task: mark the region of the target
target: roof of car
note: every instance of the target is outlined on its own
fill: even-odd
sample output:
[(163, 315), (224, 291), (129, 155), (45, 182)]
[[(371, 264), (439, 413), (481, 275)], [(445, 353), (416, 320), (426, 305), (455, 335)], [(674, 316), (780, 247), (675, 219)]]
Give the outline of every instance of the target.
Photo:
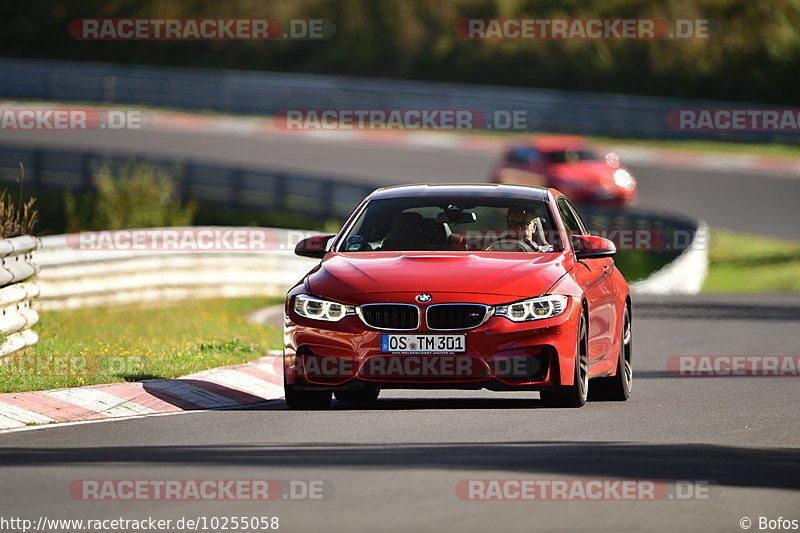
[(467, 197), (482, 196), (496, 198), (547, 200), (547, 188), (508, 184), (488, 184), (415, 184), (394, 186), (378, 189), (372, 194), (371, 199), (385, 199), (419, 197)]
[(586, 139), (580, 136), (562, 135), (553, 135), (551, 136), (540, 136), (530, 139), (529, 145), (539, 150), (544, 152), (587, 147), (588, 143)]

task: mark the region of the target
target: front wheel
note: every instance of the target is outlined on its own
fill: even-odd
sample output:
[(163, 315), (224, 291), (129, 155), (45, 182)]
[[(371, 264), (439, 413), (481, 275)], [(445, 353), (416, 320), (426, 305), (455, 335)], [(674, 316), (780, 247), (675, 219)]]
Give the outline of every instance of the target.
[(613, 376), (593, 379), (589, 399), (593, 401), (624, 401), (629, 398), (632, 388), (633, 369), (632, 364), (632, 332), (630, 314), (626, 306), (623, 317), (617, 373)]
[(296, 390), (293, 385), (288, 385), (284, 380), (285, 401), (288, 407), (292, 409), (315, 410), (321, 410), (329, 407), (332, 400), (332, 391), (316, 391)]
[(588, 387), (588, 341), (587, 322), (584, 314), (582, 314), (580, 320), (574, 368), (573, 369), (574, 374), (573, 385), (550, 391), (543, 391), (540, 393), (543, 403), (548, 407), (563, 407), (572, 408), (581, 407), (586, 404)]

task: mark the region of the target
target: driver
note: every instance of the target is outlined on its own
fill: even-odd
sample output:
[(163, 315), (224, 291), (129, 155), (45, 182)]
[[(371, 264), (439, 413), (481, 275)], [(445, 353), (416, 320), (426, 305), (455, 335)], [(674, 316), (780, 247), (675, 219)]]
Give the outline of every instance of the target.
[(506, 219), (508, 231), (503, 236), (504, 238), (515, 239), (523, 242), (537, 251), (540, 247), (534, 239), (534, 236), (537, 229), (538, 219), (534, 213), (518, 207), (512, 207), (508, 209)]

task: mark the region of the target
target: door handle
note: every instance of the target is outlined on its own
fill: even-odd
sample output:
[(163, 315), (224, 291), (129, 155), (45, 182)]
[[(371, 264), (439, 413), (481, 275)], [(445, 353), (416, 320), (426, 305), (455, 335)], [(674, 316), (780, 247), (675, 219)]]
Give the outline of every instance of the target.
[(603, 272), (604, 274), (608, 274), (610, 272), (611, 266), (609, 265), (604, 265), (603, 268)]

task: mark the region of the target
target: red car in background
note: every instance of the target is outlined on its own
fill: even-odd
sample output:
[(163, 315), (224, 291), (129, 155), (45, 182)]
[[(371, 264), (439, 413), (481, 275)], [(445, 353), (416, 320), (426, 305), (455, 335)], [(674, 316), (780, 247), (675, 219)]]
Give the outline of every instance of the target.
[(519, 184), (557, 188), (575, 202), (581, 204), (601, 204), (616, 207), (633, 205), (637, 197), (637, 183), (630, 171), (620, 164), (618, 157), (612, 153), (602, 156), (595, 152), (584, 138), (576, 136), (541, 136), (513, 146), (506, 153), (503, 161), (496, 166), (493, 172), (493, 182), (498, 183)]
[(632, 382), (631, 303), (628, 285), (614, 264), (615, 247), (611, 241), (590, 234), (572, 203), (557, 190), (525, 186), (483, 184), (479, 185), (411, 185), (376, 190), (355, 210), (339, 234), (306, 238), (296, 246), (297, 255), (322, 259), (287, 295), (284, 323), (284, 379), (286, 404), (292, 408), (325, 408), (334, 394), (339, 401), (368, 402), (376, 400), (382, 388), (440, 388), (539, 391), (546, 406), (581, 407), (588, 399), (627, 400)]

